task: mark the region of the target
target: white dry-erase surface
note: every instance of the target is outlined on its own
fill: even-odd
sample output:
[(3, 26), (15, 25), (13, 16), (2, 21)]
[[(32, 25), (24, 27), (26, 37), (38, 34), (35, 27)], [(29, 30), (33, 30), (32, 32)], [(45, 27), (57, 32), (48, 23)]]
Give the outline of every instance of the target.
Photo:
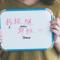
[(2, 43), (1, 44), (3, 49), (8, 50), (43, 50), (53, 47), (53, 36), (51, 31), (50, 30), (50, 22), (52, 19), (53, 13), (50, 9), (46, 8), (23, 8), (19, 9), (8, 9), (1, 11), (0, 18), (0, 27), (2, 34), (1, 32), (2, 38)]

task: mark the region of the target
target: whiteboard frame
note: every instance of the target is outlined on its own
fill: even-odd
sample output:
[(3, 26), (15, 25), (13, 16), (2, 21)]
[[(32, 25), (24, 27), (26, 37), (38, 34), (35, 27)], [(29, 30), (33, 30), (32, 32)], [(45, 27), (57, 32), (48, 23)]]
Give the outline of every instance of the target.
[[(51, 10), (47, 8), (15, 8), (11, 9), (12, 8), (9, 9), (5, 9), (0, 12), (0, 16), (3, 12), (10, 11), (31, 11), (42, 10), (46, 10), (50, 12), (51, 16), (51, 20), (54, 20), (54, 16)], [(47, 50), (49, 48), (39, 48), (41, 49), (37, 48), (39, 49), (34, 48), (32, 49), (8, 49), (5, 51), (25, 51), (38, 50)], [(54, 45), (54, 33), (52, 31), (51, 35), (52, 33), (52, 49)], [(0, 20), (0, 30), (1, 28), (1, 18)], [(3, 49), (4, 49), (4, 48), (3, 47)]]

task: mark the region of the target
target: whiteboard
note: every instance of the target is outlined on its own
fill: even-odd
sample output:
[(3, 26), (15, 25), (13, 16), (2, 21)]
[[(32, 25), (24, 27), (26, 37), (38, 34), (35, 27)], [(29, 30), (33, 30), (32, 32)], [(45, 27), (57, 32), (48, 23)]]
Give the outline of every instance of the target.
[(43, 50), (53, 47), (53, 41), (54, 43), (53, 38), (53, 36), (51, 31), (50, 30), (50, 21), (52, 20), (53, 14), (53, 13), (50, 9), (46, 8), (23, 8), (19, 9), (6, 9), (6, 10), (1, 12), (0, 17), (0, 24), (1, 28), (0, 29), (2, 33), (1, 32), (2, 38), (2, 48), (6, 50), (38, 50), (36, 49), (40, 50)]

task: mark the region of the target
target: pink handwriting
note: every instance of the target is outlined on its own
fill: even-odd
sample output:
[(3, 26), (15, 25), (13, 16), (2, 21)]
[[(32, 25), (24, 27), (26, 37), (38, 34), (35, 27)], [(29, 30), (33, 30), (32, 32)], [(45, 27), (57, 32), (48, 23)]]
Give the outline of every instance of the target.
[(32, 33), (32, 28), (27, 29), (23, 28), (19, 28), (18, 31), (18, 33)]
[(32, 23), (32, 22), (31, 18), (26, 18), (23, 20), (19, 19), (21, 18), (17, 18), (11, 19), (12, 18), (7, 18), (5, 22), (7, 26), (8, 25), (19, 24), (24, 24), (31, 25)]

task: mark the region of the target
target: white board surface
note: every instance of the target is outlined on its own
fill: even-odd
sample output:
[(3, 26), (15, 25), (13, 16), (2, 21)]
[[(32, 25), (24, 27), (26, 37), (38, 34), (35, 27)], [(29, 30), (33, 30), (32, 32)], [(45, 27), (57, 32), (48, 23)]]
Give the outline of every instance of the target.
[(13, 9), (7, 10), (1, 13), (0, 17), (1, 21), (1, 26), (2, 34), (1, 32), (2, 38), (2, 47), (7, 50), (23, 50), (21, 49), (25, 50), (25, 49), (27, 50), (30, 49), (28, 50), (32, 49), (30, 50), (37, 49), (47, 49), (53, 46), (53, 42), (52, 33), (50, 30), (50, 22), (52, 19), (52, 15), (53, 15), (51, 11), (50, 10), (46, 8), (42, 9), (41, 8), (37, 9), (33, 9), (35, 8), (29, 10), (27, 7), (27, 9), (23, 9), (11, 10)]

